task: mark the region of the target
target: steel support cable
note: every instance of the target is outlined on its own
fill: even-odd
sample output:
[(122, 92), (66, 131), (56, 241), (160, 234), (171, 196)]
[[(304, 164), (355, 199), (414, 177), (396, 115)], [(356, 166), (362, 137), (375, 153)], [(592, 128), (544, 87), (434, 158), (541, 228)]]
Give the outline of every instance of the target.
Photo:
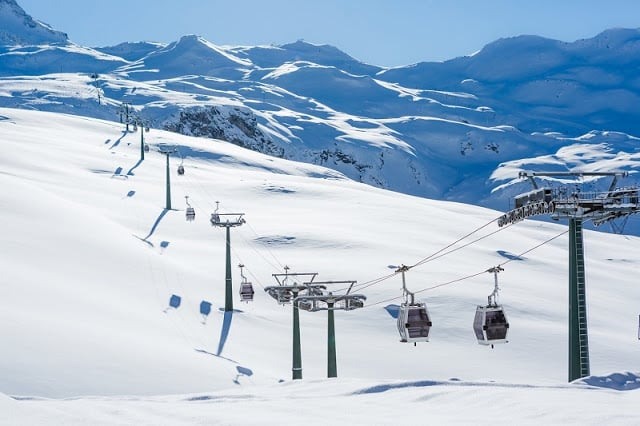
[[(460, 242), (493, 223), (499, 220), (500, 216), (494, 219), (460, 238), (439, 250), (427, 257), (419, 261), (413, 265), (409, 266), (409, 269), (418, 266), (431, 260), (433, 260), (432, 258), (437, 255)], [(456, 250), (452, 250), (449, 254)]]
[(525, 255), (534, 250), (558, 238), (563, 235), (567, 234), (570, 230), (566, 230), (559, 234), (558, 234), (551, 238), (525, 251), (517, 255), (516, 257), (509, 259), (502, 263), (497, 266), (502, 266)]
[[(265, 247), (266, 250), (276, 262), (277, 263), (279, 264), (281, 269), (285, 267), (284, 266), (279, 260), (268, 247)], [(259, 235), (253, 227), (248, 223), (246, 223), (247, 227), (251, 230), (256, 237), (259, 237)]]
[[(252, 250), (258, 254), (268, 264), (273, 268), (277, 270), (282, 269), (283, 265), (267, 247), (267, 251), (280, 267), (276, 266), (270, 261), (252, 245), (248, 243), (250, 242), (240, 234), (239, 236), (244, 240), (244, 242), (251, 246)], [(185, 173), (186, 180), (193, 184), (194, 188), (196, 185), (201, 193), (202, 192), (205, 196), (205, 204), (212, 209), (215, 207), (211, 201), (206, 201), (210, 198), (212, 198), (209, 192), (205, 189), (203, 185), (196, 181), (191, 179), (192, 178)], [(190, 197), (190, 202), (194, 204), (196, 207), (201, 208), (201, 204)], [(245, 223), (257, 237), (258, 235), (253, 227), (247, 223)]]
[[(249, 244), (249, 240), (242, 235), (241, 231), (239, 235), (244, 241), (244, 242), (251, 246), (252, 250), (253, 250), (261, 257), (265, 260), (265, 262), (275, 269), (278, 270), (282, 269), (284, 266), (267, 246), (266, 250), (276, 262), (280, 267), (276, 266), (253, 246), (252, 244)], [(259, 237), (258, 233), (255, 230), (247, 221), (245, 224), (253, 233), (257, 237)], [(208, 192), (200, 185), (203, 192), (209, 197)]]
[[(485, 274), (488, 271), (484, 270), (461, 278), (456, 279), (443, 283), (438, 284), (419, 290), (412, 292), (415, 294), (421, 293), (427, 291), (466, 280)], [(552, 241), (569, 232), (570, 231), (566, 230), (542, 242), (531, 248), (524, 251), (515, 257), (520, 257)], [(404, 296), (396, 296), (391, 298), (380, 301), (366, 305), (364, 308), (372, 307), (380, 304), (390, 302), (401, 298)], [(504, 265), (510, 262), (515, 259), (510, 259), (498, 265), (500, 266)]]
[(256, 276), (246, 265), (242, 260), (242, 259), (237, 252), (233, 247), (231, 247), (231, 251), (236, 260), (237, 261), (241, 264), (245, 265), (244, 268), (247, 272), (248, 275), (251, 275), (258, 285), (264, 290), (265, 287), (261, 284), (259, 280)]
[[(497, 230), (478, 238), (470, 242), (443, 253), (447, 249), (453, 246), (496, 221), (498, 217), (482, 226), (460, 238), (454, 242), (437, 251), (413, 265), (408, 267), (410, 269), (438, 259), (468, 246), (508, 228), (514, 224), (510, 224)], [(354, 286), (354, 290), (360, 291), (384, 281), (396, 275), (397, 272), (394, 273)]]

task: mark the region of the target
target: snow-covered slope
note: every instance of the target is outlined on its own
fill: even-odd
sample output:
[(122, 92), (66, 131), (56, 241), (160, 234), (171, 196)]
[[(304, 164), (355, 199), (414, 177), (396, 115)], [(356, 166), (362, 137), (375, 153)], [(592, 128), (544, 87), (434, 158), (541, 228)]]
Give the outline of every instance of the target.
[[(419, 401), (430, 398), (436, 420), (465, 422), (474, 415), (449, 408), (464, 401), (483, 409), (497, 398), (506, 404), (503, 418), (555, 422), (571, 412), (579, 422), (608, 418), (606, 413), (626, 413), (622, 424), (639, 420), (629, 411), (636, 395), (620, 396), (575, 385), (565, 386), (567, 350), (567, 227), (526, 221), (503, 229), (491, 223), (501, 213), (468, 205), (422, 199), (375, 188), (352, 181), (329, 169), (270, 157), (217, 140), (188, 137), (155, 130), (145, 135), (152, 150), (140, 161), (140, 134), (123, 132), (122, 124), (66, 115), (1, 108), (0, 117), (2, 207), (0, 211), (3, 282), (3, 296), (0, 300), (0, 378), (0, 393), (0, 405), (10, 423), (80, 424), (88, 418), (94, 423), (157, 423), (162, 416), (172, 416), (176, 424), (189, 424), (195, 418), (234, 424), (297, 422), (304, 414), (290, 411), (292, 395), (304, 394), (301, 405), (310, 404), (311, 425), (320, 420), (321, 407), (341, 407), (355, 424), (415, 419)], [(637, 306), (640, 290), (633, 280), (640, 261), (640, 239), (634, 237), (585, 232), (592, 373), (600, 377), (637, 366)], [(319, 272), (318, 280), (357, 279), (356, 292), (367, 295), (365, 309), (336, 313), (339, 381), (326, 381), (326, 314), (301, 312), (304, 382), (289, 383), (291, 364), (291, 306), (280, 306), (262, 291), (287, 264), (296, 272)], [(400, 276), (391, 276), (387, 264), (412, 264), (441, 252), (407, 274), (407, 285), (428, 305), (434, 322), (430, 342), (414, 346), (399, 343), (392, 307), (400, 301)], [(257, 291), (254, 302), (242, 305), (237, 298), (239, 271), (233, 268), (236, 313), (223, 315), (225, 254), (224, 231), (211, 227), (208, 218), (219, 200), (221, 212), (244, 212), (247, 224), (232, 230), (232, 263), (243, 263)], [(476, 305), (484, 303), (493, 286), (493, 276), (482, 271), (502, 263), (501, 298), (511, 323), (509, 343), (492, 349), (477, 345), (471, 326)], [(163, 145), (179, 149), (170, 166), (172, 210), (165, 210), (165, 157), (155, 151)], [(149, 395), (190, 393), (182, 397), (101, 398), (54, 401), (31, 398), (85, 395)], [(563, 398), (590, 404), (562, 414), (552, 407)], [(194, 223), (184, 221), (185, 195), (197, 210)], [(607, 387), (611, 380), (597, 377), (586, 383)], [(618, 385), (632, 389), (636, 376), (630, 375)], [(213, 304), (209, 315), (201, 315), (202, 301)], [(187, 171), (180, 177), (174, 171), (182, 163)], [(471, 237), (449, 244), (476, 230)]]

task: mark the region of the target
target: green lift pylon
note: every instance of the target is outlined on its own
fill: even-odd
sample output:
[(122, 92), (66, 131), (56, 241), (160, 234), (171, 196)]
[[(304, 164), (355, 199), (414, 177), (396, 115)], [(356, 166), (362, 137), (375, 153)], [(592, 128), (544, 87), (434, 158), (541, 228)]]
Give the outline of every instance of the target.
[[(597, 225), (634, 214), (640, 213), (640, 191), (637, 187), (625, 188), (616, 188), (618, 178), (629, 176), (626, 171), (601, 172), (581, 172), (520, 172), (519, 177), (529, 179), (533, 186), (534, 190), (515, 196), (515, 209), (504, 214), (498, 221), (498, 226), (508, 225), (538, 214), (549, 214), (554, 219), (569, 219), (569, 296), (568, 365), (568, 381), (572, 381), (590, 375), (585, 276), (585, 259), (583, 239), (583, 221), (588, 220)], [(535, 176), (560, 178), (573, 177), (602, 177), (609, 176), (613, 178), (606, 191), (593, 192), (569, 191), (566, 187), (559, 189), (539, 188), (534, 179)]]
[(144, 134), (145, 132), (149, 132), (149, 126), (142, 121), (138, 120), (136, 124), (140, 129), (140, 155), (141, 161), (144, 160), (145, 156), (145, 151), (149, 150), (149, 148), (145, 143)]
[(165, 207), (167, 210), (171, 210), (171, 202), (170, 179), (169, 158), (172, 153), (176, 152), (176, 149), (160, 149), (160, 153), (166, 155), (166, 202)]
[(334, 303), (330, 301), (327, 302), (328, 316), (328, 331), (327, 335), (328, 337), (327, 346), (328, 350), (327, 355), (327, 378), (333, 378), (337, 377), (337, 359), (336, 350), (335, 327)]
[[(302, 293), (313, 294), (321, 294), (326, 287), (323, 285), (316, 285), (312, 283), (318, 273), (289, 273), (289, 266), (284, 266), (285, 274), (272, 274), (279, 285), (265, 287), (265, 291), (279, 303), (284, 305), (292, 302), (293, 306), (292, 365), (292, 380), (298, 380), (302, 379), (301, 337), (300, 329), (299, 305), (296, 299)], [(297, 283), (296, 278), (301, 276), (305, 276), (309, 277), (309, 281), (303, 284)]]
[(581, 218), (570, 218), (569, 223), (569, 365), (568, 380), (571, 381), (590, 375), (590, 370), (586, 305), (585, 269), (582, 224)]
[(332, 281), (316, 282), (315, 285), (340, 284), (350, 284), (346, 294), (335, 295), (330, 292), (322, 294), (314, 294), (298, 296), (294, 301), (301, 309), (312, 312), (326, 310), (328, 314), (327, 321), (327, 378), (333, 378), (337, 377), (337, 362), (336, 349), (335, 326), (335, 310), (352, 310), (364, 307), (365, 296), (360, 294), (350, 294), (351, 290), (357, 281), (344, 280), (342, 281)]
[(295, 300), (295, 297), (297, 297), (298, 291), (293, 292), (294, 297), (293, 308), (293, 322), (292, 327), (293, 327), (292, 350), (292, 380), (298, 380), (302, 379), (302, 367), (301, 344), (299, 309), (298, 304)]
[(225, 312), (229, 312), (233, 311), (233, 292), (231, 266), (231, 249), (230, 228), (240, 226), (246, 222), (243, 217), (245, 213), (218, 213), (219, 202), (216, 202), (217, 206), (215, 212), (211, 214), (210, 223), (211, 221), (212, 226), (226, 228), (226, 234), (225, 267)]

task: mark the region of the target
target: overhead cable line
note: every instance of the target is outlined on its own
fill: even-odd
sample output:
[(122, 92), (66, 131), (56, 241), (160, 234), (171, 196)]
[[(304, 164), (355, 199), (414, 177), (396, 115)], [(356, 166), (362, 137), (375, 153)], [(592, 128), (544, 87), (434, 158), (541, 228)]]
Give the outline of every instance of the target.
[[(459, 278), (446, 282), (434, 285), (420, 290), (414, 291), (415, 294), (424, 292), (456, 283), (470, 279), (486, 273), (486, 270), (482, 270), (482, 271)], [(512, 261), (516, 258), (521, 257), (534, 250), (568, 233), (568, 230), (560, 233), (529, 249), (528, 249), (514, 257), (513, 259), (509, 259), (502, 263), (497, 266), (502, 266)], [(380, 301), (373, 303), (368, 304), (365, 308), (369, 308), (380, 304), (390, 302), (401, 298), (403, 296), (396, 296), (391, 298)]]
[[(485, 228), (499, 219), (498, 217), (472, 231), (460, 238), (412, 265), (407, 267), (409, 269), (419, 266), (431, 261), (438, 259), (468, 246), (499, 232), (504, 229), (508, 228), (511, 224), (499, 229), (476, 239), (468, 243), (455, 248), (446, 252), (444, 251), (454, 246), (465, 239)], [(380, 283), (398, 274), (397, 270), (396, 272), (365, 282), (357, 286), (357, 290), (360, 291), (364, 289)]]

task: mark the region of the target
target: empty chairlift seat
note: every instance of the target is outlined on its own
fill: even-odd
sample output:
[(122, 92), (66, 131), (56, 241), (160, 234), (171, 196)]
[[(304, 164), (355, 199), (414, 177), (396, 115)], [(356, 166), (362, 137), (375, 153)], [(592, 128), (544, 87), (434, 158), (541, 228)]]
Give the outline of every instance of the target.
[(484, 345), (492, 345), (499, 343), (507, 343), (507, 337), (509, 326), (506, 316), (502, 307), (498, 305), (488, 305), (486, 306), (478, 306), (476, 312), (473, 325), (474, 331), (479, 344)]
[(406, 302), (401, 304), (398, 314), (397, 324), (399, 333), (401, 337), (401, 342), (428, 342), (430, 329), (432, 325), (427, 308), (425, 303), (410, 303)]

